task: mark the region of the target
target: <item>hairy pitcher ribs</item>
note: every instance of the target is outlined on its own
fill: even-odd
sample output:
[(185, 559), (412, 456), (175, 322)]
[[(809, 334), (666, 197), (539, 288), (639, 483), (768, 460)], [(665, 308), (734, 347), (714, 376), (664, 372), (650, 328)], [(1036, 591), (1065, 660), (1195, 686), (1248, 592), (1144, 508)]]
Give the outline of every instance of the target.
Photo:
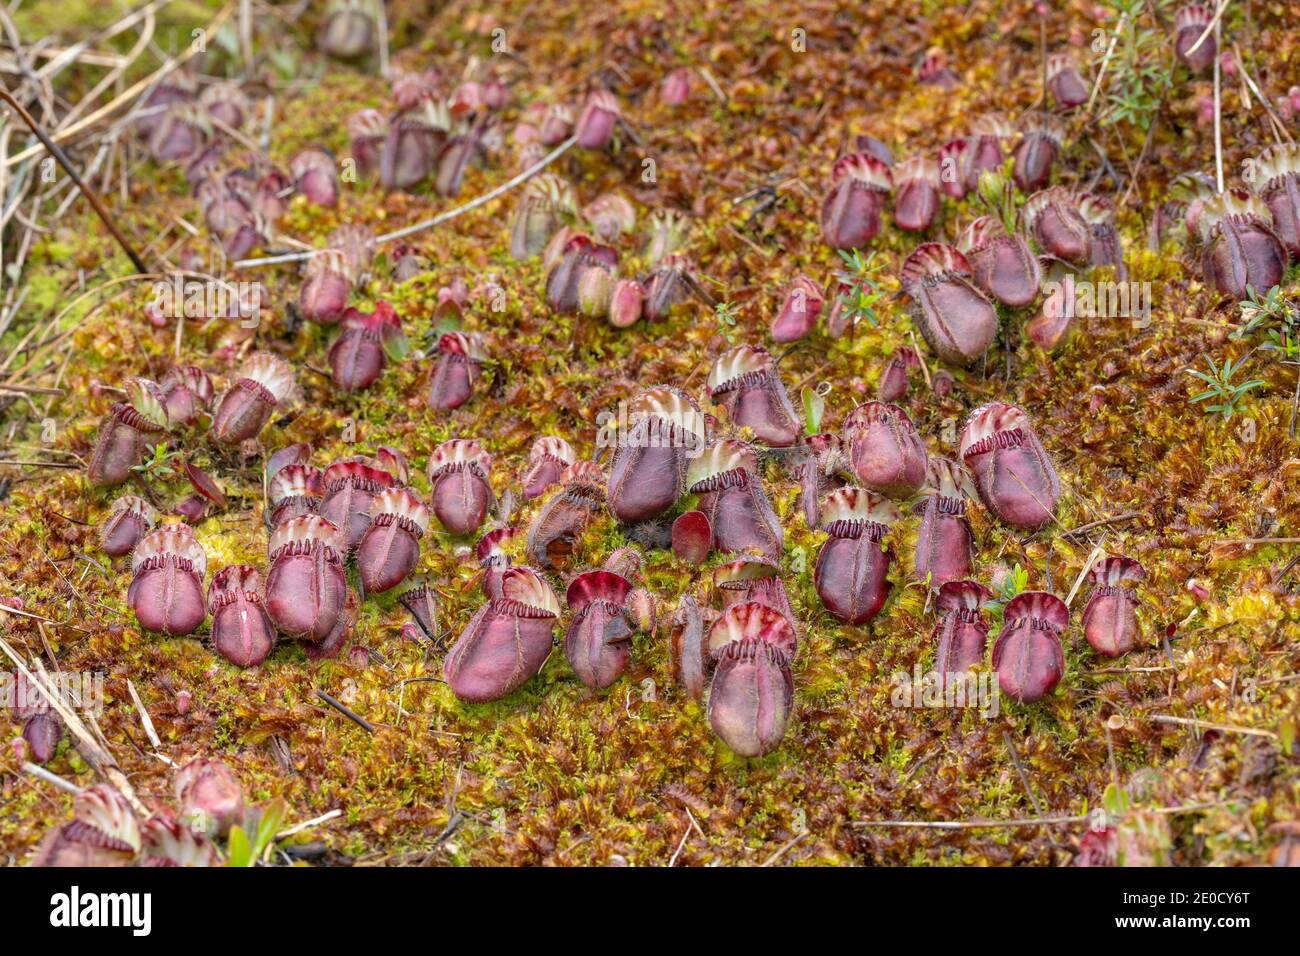
[(729, 439), (716, 442), (691, 463), (687, 479), (690, 492), (699, 495), (699, 509), (706, 517), (712, 530), (714, 547), (721, 552), (743, 552), (753, 550), (773, 560), (779, 560), (783, 547), (783, 529), (763, 489), (757, 456), (751, 446), (738, 440)]
[(1022, 530), (1037, 530), (1053, 520), (1055, 506), (1060, 493), (1059, 480), (1053, 463), (1039, 440), (1027, 414), (1020, 407), (994, 401), (977, 409), (969, 417), (960, 437), (960, 458), (972, 476), (976, 490), (983, 504), (1004, 523)]
[(750, 428), (758, 442), (773, 447), (788, 447), (798, 441), (803, 427), (779, 375), (775, 361), (767, 350), (758, 346), (744, 345), (730, 349), (715, 361), (708, 378), (708, 386), (712, 399), (726, 410), (733, 426)]
[(619, 435), (608, 484), (608, 506), (615, 518), (625, 524), (637, 524), (660, 516), (673, 507), (685, 491), (688, 463), (704, 446), (706, 432), (705, 419), (694, 399), (676, 388), (659, 386), (639, 392), (628, 405), (628, 431)]
[(923, 336), (942, 361), (957, 365), (970, 365), (979, 359), (993, 342), (998, 330), (998, 315), (993, 303), (973, 282), (974, 272), (969, 262), (956, 248), (940, 243), (925, 243), (918, 247), (904, 260), (901, 276), (902, 287), (912, 302), (910, 312)]
[(174, 524), (159, 528), (144, 536), (132, 554), (132, 580), (127, 593), (127, 600), (143, 629), (173, 636), (192, 634), (206, 618), (203, 581), (206, 570), (206, 553), (186, 524)]
[(791, 665), (797, 650), (798, 641), (794, 629), (785, 617), (771, 608), (757, 603), (743, 603), (730, 606), (708, 631), (708, 647), (714, 670), (708, 694), (708, 717), (714, 733), (737, 754), (747, 757), (762, 756), (775, 750), (782, 742), (793, 705), (793, 681)]
[(500, 577), (500, 595), (493, 598), (476, 613), (449, 652), (444, 663), (444, 676), (453, 693), (462, 701), (476, 703), (496, 700), (519, 688), (539, 672), (552, 650), (554, 629), (560, 613), (559, 602), (550, 586), (542, 576), (531, 568), (508, 568)]
[(883, 543), (889, 529), (901, 516), (896, 506), (887, 499), (861, 488), (848, 487), (827, 495), (822, 506), (822, 528), (830, 535), (821, 546), (814, 569), (814, 586), (826, 609), (842, 623), (858, 626), (868, 623), (879, 613), (893, 588), (887, 576), (895, 557), (892, 547)]

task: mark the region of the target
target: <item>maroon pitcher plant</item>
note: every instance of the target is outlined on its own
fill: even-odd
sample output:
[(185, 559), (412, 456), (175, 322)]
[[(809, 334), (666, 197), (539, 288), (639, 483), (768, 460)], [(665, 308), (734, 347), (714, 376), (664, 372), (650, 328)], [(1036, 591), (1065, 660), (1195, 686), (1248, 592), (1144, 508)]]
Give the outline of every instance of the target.
[(490, 481), (492, 459), (475, 440), (468, 439), (454, 439), (438, 445), (429, 459), (427, 473), (432, 489), (432, 504), (434, 513), (445, 530), (455, 535), (467, 535), (475, 532), (483, 523), (489, 510), (495, 503), (495, 496)]
[(731, 606), (711, 627), (708, 636), (709, 649), (715, 668), (708, 696), (708, 717), (713, 730), (724, 743), (741, 757), (757, 757), (770, 753), (781, 744), (793, 705), (793, 681), (791, 665), (797, 649), (797, 637), (789, 621), (778, 612), (762, 604), (745, 603)]
[(561, 477), (559, 490), (548, 499), (534, 518), (528, 530), (526, 550), (529, 560), (546, 570), (566, 560), (571, 554), (575, 545), (590, 523), (602, 511), (605, 501), (605, 479), (598, 466), (589, 461), (579, 461), (567, 468)]
[(783, 550), (783, 530), (763, 489), (757, 456), (749, 444), (735, 440), (722, 440), (711, 445), (690, 464), (687, 478), (689, 490), (700, 497), (698, 508), (706, 516), (713, 531), (714, 547), (721, 552), (745, 552), (751, 550), (778, 561)]
[(560, 611), (559, 602), (550, 586), (541, 575), (529, 568), (508, 568), (502, 575), (500, 596), (492, 599), (475, 614), (447, 655), (443, 672), (450, 689), (462, 702), (477, 703), (499, 699), (519, 688), (541, 670), (553, 647), (553, 633)]
[(814, 585), (825, 607), (841, 622), (856, 626), (866, 624), (879, 613), (893, 588), (887, 576), (895, 556), (892, 548), (883, 543), (889, 528), (901, 518), (897, 507), (887, 499), (861, 488), (848, 487), (829, 494), (822, 504), (822, 528), (830, 535), (821, 547), (814, 569)]
[(610, 278), (618, 263), (618, 252), (611, 246), (597, 244), (590, 237), (579, 233), (569, 237), (564, 246), (558, 263), (548, 271), (545, 287), (545, 296), (548, 307), (555, 312), (563, 314), (577, 313), (579, 307), (579, 288), (584, 275), (589, 269), (600, 269)]
[(258, 352), (250, 356), (239, 369), (234, 382), (221, 398), (214, 415), (211, 433), (217, 441), (228, 444), (236, 444), (256, 437), (271, 418), (278, 405), (289, 397), (295, 386), (293, 369), (282, 360), (266, 352)]
[(1206, 282), (1214, 285), (1220, 293), (1241, 301), (1248, 299), (1252, 290), (1261, 297), (1281, 282), (1288, 263), (1288, 253), (1277, 233), (1273, 231), (1268, 207), (1259, 199), (1242, 190), (1231, 190), (1206, 202), (1196, 222), (1202, 245), (1202, 267)]
[(1059, 106), (1068, 109), (1083, 105), (1089, 99), (1089, 87), (1080, 72), (1071, 53), (1063, 50), (1048, 57), (1046, 63), (1046, 76), (1048, 89)]
[(995, 306), (973, 282), (973, 270), (966, 258), (954, 247), (940, 243), (924, 243), (904, 259), (901, 276), (902, 287), (911, 301), (910, 313), (927, 342), (942, 361), (957, 365), (969, 365), (978, 360), (992, 343), (998, 331), (998, 316)]
[(1192, 3), (1184, 6), (1177, 11), (1174, 22), (1175, 52), (1178, 59), (1194, 73), (1200, 73), (1212, 64), (1217, 54), (1217, 42), (1212, 29), (1214, 14), (1214, 5)]
[(273, 648), (276, 640), (275, 628), (266, 610), (259, 570), (246, 565), (230, 565), (217, 572), (208, 589), (209, 612), (212, 616), (211, 635), (214, 648), (227, 660), (239, 667), (250, 667), (262, 663)]
[(998, 675), (1001, 692), (1022, 703), (1034, 702), (1050, 694), (1063, 675), (1064, 661), (1061, 636), (1068, 624), (1069, 613), (1063, 601), (1051, 594), (1043, 592), (1025, 592), (1011, 599), (1005, 607), (1003, 628), (993, 648), (992, 665)]
[(269, 568), (265, 591), (267, 612), (280, 634), (312, 644), (324, 645), (332, 643), (346, 626), (345, 611), (348, 590), (343, 562), (346, 554), (341, 533), (333, 523), (317, 515), (304, 515), (287, 521), (272, 533), (269, 546)]
[(1036, 530), (1051, 521), (1060, 491), (1059, 479), (1050, 457), (1040, 442), (1027, 414), (1017, 406), (994, 402), (977, 408), (967, 420), (960, 437), (960, 458), (970, 473), (981, 502), (1004, 523), (1021, 530)]
[(802, 429), (800, 419), (792, 405), (771, 354), (763, 347), (744, 345), (729, 350), (715, 361), (708, 378), (708, 386), (712, 399), (725, 409), (736, 428), (750, 427), (758, 442), (773, 447), (788, 447), (798, 440)]
[(1254, 176), (1254, 188), (1271, 215), (1273, 229), (1294, 260), (1300, 257), (1300, 144), (1278, 145), (1265, 151), (1256, 161)]
[(824, 495), (845, 485), (847, 477), (851, 472), (843, 442), (839, 436), (828, 432), (805, 437), (802, 441), (802, 455), (795, 462), (794, 473), (799, 482), (799, 503), (809, 530), (819, 526), (820, 502)]
[(704, 447), (706, 430), (704, 417), (694, 399), (680, 390), (664, 385), (640, 391), (628, 404), (626, 428), (621, 428), (614, 437), (616, 448), (608, 482), (608, 506), (615, 518), (625, 524), (636, 524), (656, 518), (672, 508), (685, 491), (688, 462)]
[(374, 497), (395, 484), (393, 476), (377, 459), (355, 456), (334, 463), (326, 468), (322, 477), (325, 492), (317, 512), (340, 531), (339, 545), (345, 557), (354, 550), (370, 523), (370, 506)]
[(961, 465), (947, 458), (931, 458), (928, 465), (926, 482), (920, 499), (912, 509), (920, 518), (915, 554), (915, 573), (918, 581), (927, 582), (931, 589), (940, 588), (944, 583), (968, 577), (972, 569), (974, 553), (974, 537), (967, 515), (967, 497), (974, 494), (969, 477)]
[(292, 464), (279, 469), (269, 482), (268, 497), (271, 508), (268, 524), (274, 529), (294, 517), (317, 512), (325, 494), (324, 475), (320, 469), (307, 464)]
[(934, 631), (937, 650), (935, 669), (942, 677), (945, 689), (951, 677), (964, 673), (984, 661), (989, 627), (980, 610), (993, 596), (992, 592), (982, 585), (970, 580), (947, 581), (940, 589), (936, 602), (936, 608), (941, 618)]
[(420, 539), (429, 528), (429, 509), (405, 488), (391, 488), (377, 494), (370, 502), (370, 523), (356, 548), (356, 569), (367, 594), (376, 594), (385, 592), (406, 580), (420, 560)]
[(866, 153), (854, 153), (842, 157), (835, 162), (832, 172), (832, 186), (824, 198), (821, 213), (821, 225), (825, 242), (834, 249), (864, 248), (878, 234), (886, 198), (893, 188), (893, 180), (889, 167), (879, 159)]
[(851, 467), (859, 482), (868, 489), (890, 497), (905, 498), (919, 490), (925, 481), (927, 460), (925, 444), (908, 415), (898, 406), (883, 402), (873, 401), (856, 406), (846, 417), (842, 427), (842, 439)]
[(488, 356), (481, 337), (473, 333), (452, 332), (442, 335), (437, 346), (437, 359), (432, 376), (429, 395), (430, 408), (441, 410), (453, 410), (465, 404), (472, 395), (474, 385)]
[(1049, 114), (1031, 111), (1022, 123), (1022, 137), (1015, 150), (1013, 176), (1016, 185), (1026, 193), (1042, 189), (1048, 185), (1053, 165), (1061, 153), (1064, 139), (1064, 130), (1059, 120)]
[(512, 541), (524, 538), (523, 531), (513, 527), (495, 529), (483, 535), (476, 546), (475, 555), (479, 563), (482, 578), (481, 589), (490, 600), (500, 596), (500, 583), (503, 572), (513, 564), (508, 549)]
[(159, 384), (163, 394), (168, 420), (174, 426), (190, 425), (210, 409), (214, 395), (211, 379), (205, 371), (197, 366), (190, 365), (172, 368), (164, 375)]
[(420, 540), (428, 529), (430, 510), (406, 488), (389, 488), (372, 498), (369, 510), (370, 522), (356, 549), (355, 562), (366, 594), (382, 593), (401, 583), (414, 569), (419, 560)]
[(206, 554), (187, 524), (174, 524), (158, 528), (146, 535), (135, 548), (132, 557), (132, 580), (127, 593), (127, 600), (143, 629), (172, 636), (193, 634), (206, 617), (203, 580), (206, 570)]
[(724, 610), (735, 604), (755, 602), (770, 607), (782, 614), (795, 626), (795, 618), (778, 565), (775, 561), (756, 555), (746, 555), (736, 560), (717, 566), (713, 575), (714, 586), (721, 598), (721, 602)]
[(823, 291), (807, 275), (798, 275), (789, 288), (778, 313), (771, 326), (770, 333), (774, 341), (781, 343), (793, 342), (803, 338), (813, 330), (824, 303)]
[(897, 190), (894, 205), (894, 222), (900, 229), (913, 232), (923, 232), (930, 228), (940, 208), (941, 171), (938, 163), (928, 156), (914, 156), (904, 160), (895, 167), (893, 175)]
[(129, 554), (143, 537), (154, 528), (158, 521), (158, 514), (155, 508), (142, 498), (132, 495), (123, 495), (114, 501), (109, 514), (100, 529), (101, 549), (111, 557), (119, 557)]
[(551, 487), (559, 482), (565, 469), (574, 463), (575, 455), (571, 446), (564, 439), (553, 436), (545, 436), (535, 440), (531, 448), (529, 458), (529, 468), (523, 479), (523, 496), (525, 500), (532, 500), (538, 497)]
[(402, 340), (401, 321), (393, 307), (386, 302), (379, 301), (372, 313), (364, 313), (354, 309), (347, 309), (342, 320), (340, 334), (329, 350), (328, 357), (332, 372), (332, 382), (345, 393), (362, 390), (375, 383), (388, 363), (389, 355), (399, 355)]
[(130, 476), (133, 468), (143, 460), (145, 449), (159, 443), (169, 426), (163, 391), (157, 384), (145, 379), (133, 379), (126, 385), (127, 401), (115, 403), (100, 423), (96, 442), (87, 465), (87, 479), (92, 486), (112, 487), (124, 483)]
[(966, 258), (972, 271), (972, 279), (978, 288), (1003, 305), (1018, 308), (1031, 304), (1039, 293), (1041, 278), (1039, 263), (1020, 233), (1009, 235), (1000, 219), (993, 216), (982, 216), (973, 221), (963, 232), (958, 242), (958, 249)]
[(1091, 227), (1080, 212), (1080, 198), (1072, 190), (1058, 186), (1035, 193), (1027, 200), (1021, 211), (1021, 217), (1025, 230), (1046, 254), (1076, 265), (1087, 264), (1091, 258)]
[(625, 606), (633, 586), (623, 576), (607, 570), (596, 570), (581, 574), (570, 583), (567, 592), (567, 603), (572, 617), (564, 639), (565, 655), (571, 667), (585, 686), (596, 691), (607, 687), (620, 677), (628, 666), (634, 629)]
[(1142, 580), (1147, 576), (1140, 562), (1124, 556), (1110, 556), (1100, 559), (1091, 570), (1092, 590), (1082, 615), (1085, 637), (1094, 650), (1107, 657), (1120, 657), (1134, 647), (1138, 634), (1138, 626), (1135, 612), (1138, 602), (1135, 591), (1125, 584)]

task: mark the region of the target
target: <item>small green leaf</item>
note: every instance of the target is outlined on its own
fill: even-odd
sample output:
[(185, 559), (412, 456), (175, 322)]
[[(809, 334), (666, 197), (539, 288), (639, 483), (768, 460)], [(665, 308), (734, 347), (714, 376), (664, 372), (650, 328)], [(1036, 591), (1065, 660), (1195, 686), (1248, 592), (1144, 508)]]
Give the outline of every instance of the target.
[(1122, 788), (1115, 783), (1111, 783), (1105, 790), (1101, 804), (1108, 814), (1115, 816), (1121, 816), (1128, 811), (1130, 804), (1129, 797)]
[(825, 400), (815, 387), (804, 387), (801, 392), (805, 416), (805, 423), (807, 434), (813, 435), (818, 433), (825, 409)]
[(227, 867), (246, 867), (252, 865), (253, 857), (246, 833), (241, 826), (236, 825), (232, 827), (228, 837), (227, 860)]

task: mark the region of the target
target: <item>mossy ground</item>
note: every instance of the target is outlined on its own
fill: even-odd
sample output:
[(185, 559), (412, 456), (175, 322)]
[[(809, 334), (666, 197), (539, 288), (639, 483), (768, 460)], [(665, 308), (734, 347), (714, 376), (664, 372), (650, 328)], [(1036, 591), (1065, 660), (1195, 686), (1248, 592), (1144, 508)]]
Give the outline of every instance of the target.
[[(974, 512), (980, 578), (1020, 563), (1032, 587), (1067, 593), (1094, 545), (1144, 562), (1141, 647), (1116, 663), (1099, 659), (1081, 638), (1076, 597), (1062, 684), (1046, 702), (1022, 707), (1004, 698), (1000, 714), (891, 707), (892, 675), (934, 658), (924, 590), (906, 580), (914, 523), (894, 534), (902, 560), (892, 601), (869, 630), (839, 627), (821, 607), (810, 578), (821, 535), (805, 530), (794, 484), (772, 463), (766, 485), (786, 528), (786, 579), (804, 634), (795, 668), (796, 710), (782, 748), (762, 760), (739, 760), (713, 737), (701, 708), (684, 700), (667, 675), (667, 627), (636, 639), (630, 671), (606, 693), (587, 692), (557, 653), (525, 688), (494, 705), (464, 706), (439, 682), (441, 657), (399, 637), (405, 613), (391, 598), (366, 601), (352, 644), (372, 653), (315, 663), (286, 641), (261, 668), (237, 670), (205, 642), (142, 634), (124, 601), (130, 568), (99, 553), (95, 529), (114, 495), (88, 491), (81, 471), (4, 467), (14, 482), (0, 514), (2, 595), (71, 628), (7, 616), (7, 640), (67, 671), (105, 671), (108, 701), (99, 722), (117, 760), (146, 802), (169, 799), (171, 770), (150, 749), (125, 684), (134, 681), (172, 762), (208, 754), (230, 763), (255, 803), (283, 795), (293, 823), (340, 808), (344, 815), (301, 835), (359, 863), (667, 864), (805, 863), (1058, 864), (1069, 862), (1084, 826), (948, 831), (858, 828), (858, 821), (996, 819), (1086, 813), (1116, 779), (1144, 809), (1213, 804), (1166, 818), (1169, 861), (1188, 865), (1261, 862), (1300, 812), (1300, 775), (1290, 741), (1300, 717), (1300, 606), (1290, 544), (1251, 546), (1222, 541), (1300, 534), (1300, 447), (1288, 432), (1296, 370), (1229, 337), (1238, 309), (1218, 303), (1177, 241), (1148, 251), (1149, 216), (1176, 173), (1213, 166), (1213, 133), (1194, 119), (1209, 82), (1179, 72), (1120, 222), (1133, 279), (1152, 283), (1153, 323), (1080, 318), (1068, 343), (1048, 354), (1022, 338), (1023, 313), (1006, 318), (1007, 341), (940, 401), (918, 384), (904, 403), (935, 453), (952, 454), (944, 424), (994, 396), (1028, 408), (1065, 486), (1055, 526), (1024, 538)], [(386, 444), (402, 448), (421, 473), (430, 449), (448, 437), (478, 437), (493, 452), (496, 489), (516, 489), (534, 437), (558, 433), (591, 453), (597, 416), (648, 383), (702, 384), (710, 362), (730, 341), (762, 343), (786, 284), (801, 270), (821, 279), (842, 265), (819, 237), (820, 196), (840, 145), (860, 132), (885, 140), (898, 156), (936, 148), (987, 109), (1017, 116), (1039, 97), (1038, 20), (1029, 2), (736, 4), (526, 2), (392, 3), (397, 65), (458, 71), (475, 56), (510, 80), (513, 104), (568, 95), (599, 78), (617, 91), (641, 138), (608, 156), (571, 152), (557, 166), (585, 202), (612, 188), (635, 198), (640, 215), (668, 206), (694, 215), (689, 251), (712, 294), (738, 306), (735, 328), (693, 302), (659, 325), (622, 330), (546, 312), (541, 264), (508, 257), (509, 196), (417, 239), (432, 271), (399, 286), (380, 268), (362, 298), (391, 300), (415, 343), (428, 343), (438, 288), (456, 277), (505, 289), (506, 310), (470, 309), (464, 325), (487, 336), (495, 363), (473, 401), (449, 416), (425, 406), (430, 363), (409, 359), (359, 397), (340, 396), (300, 364), (303, 410), (262, 433), (265, 447), (310, 441), (318, 464)], [(67, 310), (20, 358), (67, 394), (9, 405), (10, 458), (37, 454), (43, 418), (57, 421), (55, 448), (86, 457), (111, 396), (94, 389), (142, 373), (158, 379), (172, 362), (176, 331), (147, 323), (148, 283), (119, 285), (68, 309), (76, 295), (130, 268), (82, 203), (37, 243), (25, 275), (33, 290), (0, 351)], [(304, 56), (278, 105), (270, 156), (281, 164), (308, 142), (346, 150), (343, 120), (359, 107), (387, 103), (387, 86), (371, 74)], [(885, 358), (912, 337), (900, 302), (888, 300), (880, 324), (835, 341), (817, 333), (781, 363), (795, 399), (801, 386), (828, 382), (826, 426), (873, 392)], [(186, 455), (218, 475), (233, 504), (197, 527), (211, 566), (265, 560), (259, 476), (195, 434), (179, 436)], [(168, 247), (183, 235), (173, 218), (203, 226), (178, 170), (157, 168), (135, 150), (124, 197), (114, 188), (110, 205), (138, 246)], [(314, 243), (341, 221), (392, 229), (454, 205), (428, 190), (390, 195), (360, 183), (330, 212), (295, 202), (280, 231)], [(66, 820), (70, 798), (25, 774), (7, 746), (0, 754), (0, 852), (20, 862), (52, 824)], [(1235, 4), (1226, 21), (1274, 96), (1300, 80), (1300, 60), (1285, 3), (1253, 3), (1250, 23)], [(441, 628), (450, 642), (480, 603), (469, 541), (430, 533), (421, 566), (439, 586)], [(327, 332), (287, 328), (299, 276), (285, 266), (239, 276), (265, 282), (273, 304), (258, 343), (322, 369)], [(1076, 126), (1058, 177), (1088, 183), (1099, 170), (1094, 137), (1128, 188), (1145, 136), (1130, 127)], [(1230, 423), (1202, 413), (1187, 369), (1249, 352), (1248, 375), (1266, 380)], [(1224, 113), (1225, 164), (1230, 171), (1270, 142), (1264, 122), (1229, 84)], [(647, 556), (646, 581), (668, 610), (709, 577), (660, 551)], [(659, 77), (678, 64), (709, 69), (727, 102), (699, 81), (687, 106), (665, 109), (655, 93)], [(181, 356), (228, 376), (222, 324), (186, 325)], [(962, 83), (950, 91), (914, 82), (913, 67), (930, 45), (945, 47)], [(596, 565), (627, 540), (607, 516), (588, 531), (572, 568)], [(31, 5), (24, 13), (71, 37), (90, 26), (84, 4)], [(1094, 26), (1090, 4), (1070, 3), (1047, 19), (1050, 47)], [(1152, 720), (1159, 714), (1262, 729), (1281, 736), (1212, 735)], [(889, 227), (877, 241), (886, 291), (912, 240)], [(48, 769), (84, 785), (95, 776), (66, 741)], [(485, 192), (507, 175), (509, 157), (468, 175), (460, 200)], [(950, 237), (977, 212), (974, 200), (947, 204), (935, 237)], [(321, 688), (377, 726), (373, 736), (318, 703)], [(1067, 538), (1065, 530), (1131, 512), (1137, 516)], [(492, 28), (504, 27), (513, 55), (493, 57)], [(164, 478), (147, 491), (169, 502), (184, 489)], [(769, 206), (740, 198), (765, 184), (776, 190)], [(1039, 806), (1027, 795), (1006, 742), (1012, 741)], [(202, 22), (212, 4), (189, 4), (182, 22)], [(624, 239), (625, 271), (633, 271), (638, 246)], [(806, 53), (791, 49), (794, 29), (806, 30)], [(534, 503), (516, 507), (513, 524), (531, 520)], [(643, 159), (654, 159), (657, 182), (642, 181)]]

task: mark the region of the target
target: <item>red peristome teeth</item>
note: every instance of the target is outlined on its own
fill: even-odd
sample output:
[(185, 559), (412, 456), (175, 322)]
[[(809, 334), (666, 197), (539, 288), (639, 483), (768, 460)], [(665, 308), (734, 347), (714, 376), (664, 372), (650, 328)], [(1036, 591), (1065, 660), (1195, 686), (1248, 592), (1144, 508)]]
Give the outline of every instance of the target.
[(960, 438), (960, 457), (971, 475), (977, 492), (984, 505), (1003, 522), (1023, 530), (1036, 530), (1051, 521), (1060, 491), (1059, 481), (1053, 463), (1038, 438), (1026, 413), (1016, 406), (995, 402), (976, 409), (967, 421)]
[(428, 529), (430, 510), (407, 489), (395, 488), (383, 491), (372, 500), (370, 508), (371, 523), (356, 548), (356, 563), (367, 593), (380, 593), (398, 585), (414, 570), (419, 558), (419, 540)]
[(1139, 631), (1136, 617), (1137, 597), (1125, 584), (1142, 580), (1146, 577), (1145, 568), (1135, 560), (1122, 556), (1110, 556), (1099, 560), (1092, 568), (1091, 575), (1094, 586), (1082, 615), (1085, 637), (1094, 650), (1108, 657), (1120, 657), (1135, 646)]
[(592, 689), (599, 689), (609, 686), (624, 672), (630, 659), (631, 639), (634, 631), (626, 606), (632, 586), (623, 576), (604, 570), (597, 570), (581, 574), (570, 583), (567, 594), (567, 602), (573, 618), (566, 631), (564, 644), (566, 657), (574, 671), (586, 686)]
[(254, 666), (263, 662), (274, 646), (276, 638), (275, 629), (265, 609), (260, 572), (250, 566), (232, 565), (224, 568), (214, 576), (208, 591), (209, 612), (212, 616), (212, 644), (222, 656), (238, 667)]
[(336, 633), (342, 621), (348, 592), (342, 560), (344, 542), (337, 526), (318, 515), (305, 515), (288, 521), (273, 532), (270, 543), (270, 567), (266, 582), (266, 609), (277, 629), (283, 634), (312, 643), (324, 642)]
[(1059, 598), (1043, 592), (1025, 592), (1013, 598), (1004, 609), (1004, 625), (993, 651), (992, 664), (998, 675), (1001, 691), (1019, 702), (1025, 703), (1037, 701), (1051, 693), (1063, 674), (1064, 662), (1061, 635), (1068, 623), (1068, 610)]
[(127, 592), (127, 600), (142, 627), (148, 630), (174, 636), (188, 635), (197, 629), (206, 616), (203, 586), (203, 578), (206, 571), (206, 555), (187, 525), (166, 525), (147, 534), (135, 548), (132, 558), (132, 580)]
[(927, 454), (924, 441), (905, 412), (896, 405), (873, 401), (858, 406), (844, 419), (842, 439), (852, 467), (859, 480), (865, 487), (892, 497), (905, 498), (920, 489), (926, 478)]

